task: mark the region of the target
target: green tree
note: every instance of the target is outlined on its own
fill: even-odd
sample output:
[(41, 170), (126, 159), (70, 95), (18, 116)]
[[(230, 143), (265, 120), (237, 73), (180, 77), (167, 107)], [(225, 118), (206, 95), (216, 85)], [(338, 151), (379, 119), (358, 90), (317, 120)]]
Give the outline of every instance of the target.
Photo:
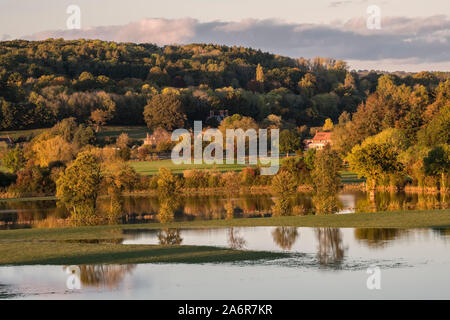
[(450, 146), (446, 144), (434, 147), (423, 160), (424, 164), (425, 173), (432, 176), (441, 176), (441, 191), (446, 192), (447, 190), (447, 184), (448, 176), (450, 169)]
[(159, 168), (158, 181), (157, 179), (158, 188), (158, 192), (161, 198), (162, 197), (166, 197), (177, 196), (180, 190), (181, 186), (176, 176), (172, 174), (171, 170), (167, 168)]
[(2, 164), (12, 172), (14, 173), (20, 170), (25, 167), (25, 159), (23, 150), (19, 147), (15, 147), (15, 148), (9, 150), (4, 156), (2, 160)]
[(181, 101), (179, 96), (170, 92), (169, 94), (160, 94), (156, 95), (149, 100), (144, 110), (144, 118), (148, 127), (154, 129), (160, 127), (171, 130), (183, 127), (186, 119), (186, 116), (183, 110)]
[(298, 187), (297, 182), (294, 176), (290, 172), (286, 171), (281, 171), (273, 177), (272, 182), (272, 189), (277, 196), (274, 206), (272, 207), (272, 211), (274, 216), (286, 216), (292, 214), (292, 209), (291, 198), (295, 193)]
[(101, 172), (98, 160), (94, 155), (88, 152), (81, 152), (77, 157), (72, 164), (68, 166), (64, 172), (57, 181), (57, 196), (72, 214), (75, 219), (79, 220), (90, 219), (95, 216), (96, 202), (100, 188), (101, 178)]
[(337, 196), (338, 191), (341, 183), (340, 174), (339, 174), (342, 167), (342, 162), (337, 151), (334, 150), (328, 145), (317, 153), (314, 159), (314, 168), (312, 171), (312, 177), (314, 189), (313, 203), (317, 214), (327, 214), (336, 212), (339, 208), (339, 202)]
[(297, 135), (295, 131), (286, 129), (286, 130), (281, 131), (279, 138), (279, 144), (280, 152), (283, 153), (289, 154), (290, 153), (294, 153), (297, 151), (302, 149), (302, 142), (298, 135)]
[(398, 160), (398, 154), (393, 147), (386, 143), (379, 144), (374, 142), (360, 144), (353, 148), (351, 153), (348, 155), (347, 159), (350, 165), (351, 170), (357, 173), (359, 177), (365, 177), (367, 180), (367, 187), (371, 192), (371, 196), (373, 196), (376, 189), (377, 183), (379, 180), (387, 175), (397, 173), (403, 171), (403, 165)]

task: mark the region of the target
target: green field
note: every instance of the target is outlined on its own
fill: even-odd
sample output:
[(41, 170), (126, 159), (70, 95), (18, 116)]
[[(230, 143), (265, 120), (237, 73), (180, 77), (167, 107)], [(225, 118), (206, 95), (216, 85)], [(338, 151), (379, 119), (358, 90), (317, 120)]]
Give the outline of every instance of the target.
[(189, 165), (185, 164), (177, 165), (173, 164), (172, 160), (168, 160), (148, 161), (139, 161), (141, 162), (133, 161), (128, 163), (135, 169), (137, 173), (150, 176), (153, 175), (157, 175), (159, 168), (169, 168), (173, 173), (180, 174), (185, 170), (200, 169), (212, 169), (220, 172), (231, 171), (240, 171), (247, 167), (251, 167), (251, 165), (229, 164), (223, 164), (219, 165), (215, 164), (211, 165), (207, 164), (193, 164)]
[(97, 134), (99, 138), (112, 137), (118, 137), (120, 134), (125, 133), (132, 139), (144, 139), (146, 138), (146, 134), (151, 131), (146, 127), (144, 126), (106, 126), (108, 127), (103, 127), (100, 132), (97, 133)]
[(359, 179), (356, 173), (351, 172), (349, 171), (345, 171), (345, 170), (340, 172), (341, 178), (342, 183), (345, 184), (360, 183), (365, 182), (365, 179)]
[(42, 129), (20, 130), (2, 131), (0, 131), (0, 136), (9, 136), (13, 139), (16, 139), (22, 137), (29, 139), (28, 138), (36, 136), (46, 130), (48, 130), (46, 128), (42, 128)]

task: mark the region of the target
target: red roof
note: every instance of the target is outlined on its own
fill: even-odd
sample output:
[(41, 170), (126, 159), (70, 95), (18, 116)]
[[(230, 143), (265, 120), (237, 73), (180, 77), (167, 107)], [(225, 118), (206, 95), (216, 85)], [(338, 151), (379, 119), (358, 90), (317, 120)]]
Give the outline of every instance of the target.
[(313, 141), (331, 141), (332, 132), (317, 132), (313, 139)]

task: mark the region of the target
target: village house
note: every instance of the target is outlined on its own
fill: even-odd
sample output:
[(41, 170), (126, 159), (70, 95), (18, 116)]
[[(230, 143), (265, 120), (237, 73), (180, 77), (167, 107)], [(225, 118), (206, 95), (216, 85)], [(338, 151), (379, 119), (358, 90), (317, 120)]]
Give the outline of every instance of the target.
[(143, 144), (145, 146), (154, 146), (156, 147), (159, 143), (171, 141), (171, 134), (166, 130), (162, 128), (158, 128), (152, 133), (154, 134), (147, 133), (146, 137)]
[(306, 139), (305, 142), (305, 146), (306, 150), (311, 149), (321, 150), (326, 145), (332, 143), (332, 132), (317, 132), (313, 138), (311, 139)]

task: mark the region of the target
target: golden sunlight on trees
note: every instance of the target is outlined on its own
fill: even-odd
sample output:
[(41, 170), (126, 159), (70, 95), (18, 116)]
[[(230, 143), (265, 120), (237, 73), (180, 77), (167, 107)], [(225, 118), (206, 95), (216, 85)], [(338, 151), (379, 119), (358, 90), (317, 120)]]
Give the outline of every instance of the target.
[(339, 201), (337, 195), (341, 182), (339, 174), (342, 167), (342, 162), (337, 151), (330, 149), (332, 148), (328, 145), (314, 156), (314, 168), (312, 171), (312, 177), (314, 188), (313, 204), (316, 210), (316, 214), (326, 214), (335, 213), (339, 208)]
[(295, 193), (297, 188), (297, 183), (295, 178), (290, 172), (286, 171), (282, 171), (273, 177), (272, 182), (272, 189), (278, 198), (275, 200), (275, 204), (272, 208), (272, 212), (274, 216), (284, 216), (291, 215), (292, 211), (292, 206), (291, 201), (292, 197)]
[(384, 176), (401, 172), (403, 169), (403, 165), (398, 160), (398, 154), (393, 147), (386, 143), (378, 143), (369, 141), (369, 142), (353, 147), (352, 152), (348, 155), (347, 159), (350, 165), (351, 170), (357, 173), (359, 177), (365, 177), (367, 180), (367, 189), (371, 192), (371, 196), (374, 197), (374, 193), (376, 189), (377, 184)]
[(159, 94), (152, 97), (145, 106), (144, 113), (145, 122), (149, 128), (154, 129), (161, 127), (170, 130), (181, 128), (183, 128), (186, 120), (186, 116), (183, 110), (182, 104), (179, 96), (175, 94), (170, 93), (168, 94)]
[(62, 162), (69, 162), (73, 157), (74, 152), (71, 144), (67, 142), (60, 136), (56, 136), (45, 140), (41, 140), (33, 144), (32, 150), (35, 154), (35, 158), (38, 165), (42, 167), (47, 167), (50, 163), (59, 161)]
[(72, 217), (76, 220), (83, 220), (88, 221), (94, 218), (97, 198), (99, 193), (99, 189), (101, 180), (100, 167), (98, 160), (95, 156), (88, 152), (82, 152), (77, 157), (73, 163), (67, 167), (65, 171), (57, 181), (57, 191), (56, 195), (72, 214)]
[(329, 118), (328, 117), (325, 121), (325, 122), (322, 128), (323, 131), (332, 131), (334, 127), (334, 125), (331, 119)]

